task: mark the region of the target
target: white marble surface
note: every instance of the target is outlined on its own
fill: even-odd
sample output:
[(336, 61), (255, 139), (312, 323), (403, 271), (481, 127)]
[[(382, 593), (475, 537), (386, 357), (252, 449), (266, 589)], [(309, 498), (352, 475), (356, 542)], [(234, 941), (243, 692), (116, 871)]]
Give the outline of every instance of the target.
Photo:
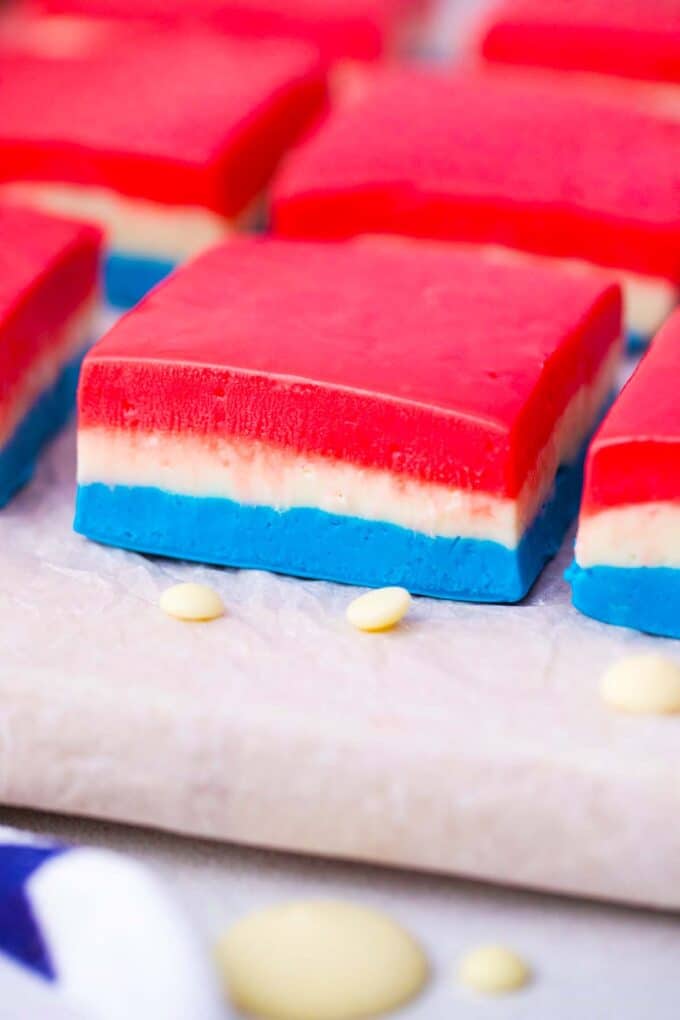
[[(0, 822), (127, 852), (152, 865), (169, 884), (210, 951), (216, 937), (246, 911), (278, 901), (303, 897), (346, 897), (386, 910), (423, 942), (434, 971), (425, 993), (408, 1008), (393, 1015), (409, 1020), (610, 1020), (676, 1020), (678, 1013), (680, 926), (675, 916), (536, 895), (413, 873), (326, 862), (297, 856), (276, 854), (97, 823), (76, 821), (21, 811), (0, 810)], [(470, 947), (491, 941), (507, 943), (525, 956), (535, 970), (534, 982), (522, 992), (497, 999), (478, 998), (455, 985), (455, 961)], [(225, 1020), (236, 1016), (225, 1003)]]

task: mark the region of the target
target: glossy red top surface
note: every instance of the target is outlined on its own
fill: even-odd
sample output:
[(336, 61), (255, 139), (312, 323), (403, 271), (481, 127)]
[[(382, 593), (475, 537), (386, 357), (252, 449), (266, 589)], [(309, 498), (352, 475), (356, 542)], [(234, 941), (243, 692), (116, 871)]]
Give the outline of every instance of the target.
[(614, 405), (593, 442), (588, 460), (582, 512), (589, 514), (608, 507), (652, 501), (680, 500), (680, 401), (678, 397), (680, 373), (680, 312), (676, 312), (663, 327)]
[(101, 236), (96, 228), (32, 211), (0, 205), (0, 404), (8, 398), (16, 382), (30, 367), (33, 361), (57, 339), (56, 333), (88, 297), (93, 295), (96, 285)]
[(190, 0), (52, 0), (34, 0), (33, 8), (51, 13), (110, 18), (143, 20), (171, 26), (201, 21), (228, 35), (246, 38), (286, 38), (302, 40), (313, 45), (328, 59), (347, 58), (366, 60), (376, 59), (389, 49), (403, 23), (417, 5), (413, 0)]
[(490, 13), (480, 47), (486, 59), (518, 64), (530, 64), (560, 68), (586, 70), (641, 79), (680, 82), (680, 0), (545, 0), (504, 0)]
[(602, 265), (680, 280), (680, 120), (663, 119), (613, 102), (589, 100), (550, 83), (479, 73), (440, 76), (414, 71), (379, 74), (363, 99), (334, 113), (285, 163), (274, 189), (275, 228), (282, 236), (343, 237), (359, 233), (396, 233), (499, 244), (545, 254), (586, 259)]
[(114, 327), (86, 359), (80, 393), (80, 425), (172, 431), (206, 435), (233, 435), (457, 485), (513, 495), (519, 491), (575, 389), (592, 378), (621, 329), (620, 291), (616, 285), (564, 276), (548, 269), (491, 265), (443, 247), (403, 242), (308, 244), (262, 240), (231, 241), (178, 272)]
[(240, 212), (262, 189), (283, 152), (324, 105), (325, 91), (324, 77), (315, 53), (301, 44), (280, 42), (258, 43), (235, 42), (208, 33), (147, 31), (83, 36), (83, 47), (63, 56), (26, 52), (0, 42), (0, 180), (40, 180), (94, 185), (170, 204), (197, 204), (231, 215)]

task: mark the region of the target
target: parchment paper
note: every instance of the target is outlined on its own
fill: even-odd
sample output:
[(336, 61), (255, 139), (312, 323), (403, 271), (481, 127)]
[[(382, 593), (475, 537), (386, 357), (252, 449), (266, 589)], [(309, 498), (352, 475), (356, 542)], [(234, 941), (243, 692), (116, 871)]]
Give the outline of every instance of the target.
[[(472, 606), (421, 599), (401, 629), (382, 635), (362, 635), (345, 624), (344, 610), (355, 589), (252, 572), (205, 568), (143, 557), (96, 545), (73, 533), (74, 433), (72, 428), (51, 447), (34, 480), (0, 515), (2, 570), (0, 585), (0, 801), (57, 811), (110, 818), (246, 843), (406, 865), (539, 887), (674, 907), (680, 906), (680, 718), (621, 717), (600, 703), (598, 685), (603, 668), (618, 656), (650, 648), (678, 655), (676, 644), (597, 624), (571, 609), (562, 573), (571, 555), (569, 541), (526, 603), (517, 607)], [(229, 611), (225, 619), (206, 625), (186, 625), (162, 615), (156, 601), (164, 586), (188, 578), (209, 582), (221, 592)]]

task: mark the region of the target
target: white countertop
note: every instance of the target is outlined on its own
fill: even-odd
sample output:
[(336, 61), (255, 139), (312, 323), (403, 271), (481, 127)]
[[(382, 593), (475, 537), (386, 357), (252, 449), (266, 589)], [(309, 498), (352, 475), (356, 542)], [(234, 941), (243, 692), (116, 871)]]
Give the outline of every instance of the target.
[[(422, 941), (432, 964), (433, 975), (425, 994), (398, 1015), (406, 1020), (443, 1020), (456, 1017), (493, 1020), (676, 1020), (678, 1013), (680, 926), (675, 916), (521, 892), (450, 879), (251, 850), (123, 827), (3, 808), (0, 822), (67, 840), (106, 847), (131, 854), (158, 870), (205, 940), (207, 953), (216, 937), (244, 912), (282, 900), (315, 897), (352, 899), (389, 912)], [(455, 961), (467, 949), (486, 942), (502, 942), (522, 953), (535, 971), (535, 980), (525, 991), (498, 999), (477, 999), (454, 984)], [(225, 1020), (234, 1015), (225, 1005)]]

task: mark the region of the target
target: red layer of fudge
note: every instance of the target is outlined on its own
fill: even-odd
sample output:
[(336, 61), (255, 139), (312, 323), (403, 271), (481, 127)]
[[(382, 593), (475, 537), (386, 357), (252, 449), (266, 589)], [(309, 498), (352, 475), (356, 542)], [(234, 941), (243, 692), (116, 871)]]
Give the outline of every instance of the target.
[(494, 61), (598, 72), (631, 78), (680, 83), (680, 0), (537, 0), (505, 0), (490, 12), (481, 40), (481, 51), (487, 59)]
[(609, 507), (663, 501), (674, 501), (680, 506), (680, 403), (678, 399), (678, 382), (680, 370), (680, 314), (676, 312), (666, 324), (614, 405), (591, 447), (589, 457), (588, 480), (584, 493), (583, 510), (585, 514), (592, 514)]
[(92, 319), (96, 294), (101, 237), (96, 228), (16, 207), (0, 207), (0, 504), (29, 477), (42, 444), (62, 425), (73, 406), (79, 361), (92, 337)]
[(96, 278), (101, 236), (96, 228), (29, 210), (0, 204), (0, 344), (2, 351), (2, 371), (0, 375), (0, 403), (5, 405), (32, 365), (53, 347), (55, 328), (63, 326), (75, 310), (91, 305), (96, 291)]
[(619, 273), (629, 290), (631, 332), (649, 335), (675, 302), (680, 281), (680, 123), (612, 102), (590, 100), (557, 84), (472, 72), (446, 76), (406, 70), (380, 74), (361, 101), (336, 111), (286, 162), (274, 187), (275, 232), (288, 237), (340, 238), (363, 233), (389, 233), (453, 240), (491, 248), (494, 255), (523, 252), (609, 267)]
[(364, 101), (335, 113), (287, 160), (274, 191), (277, 232), (290, 236), (344, 237), (363, 232), (387, 232), (501, 244), (557, 256), (576, 256), (606, 265), (680, 281), (680, 124), (608, 104), (574, 101), (560, 88), (536, 89), (496, 77), (471, 74), (448, 77), (405, 71), (380, 75)]
[(23, 23), (18, 35), (0, 32), (0, 198), (94, 221), (106, 228), (108, 249), (104, 267), (105, 294), (112, 304), (129, 308), (182, 261), (235, 231), (255, 223), (264, 189), (282, 154), (323, 110), (326, 100), (325, 76), (317, 53), (302, 44), (285, 42), (243, 43), (198, 31), (169, 32), (91, 22), (85, 31), (61, 28), (55, 37), (48, 19), (16, 17), (11, 24)]
[(34, 10), (92, 18), (137, 20), (175, 27), (201, 22), (227, 35), (246, 38), (285, 38), (302, 40), (315, 46), (323, 56), (329, 59), (347, 58), (361, 60), (373, 60), (398, 47), (408, 36), (420, 3), (413, 0), (192, 0), (115, 0), (39, 0), (31, 5)]
[(234, 218), (259, 194), (283, 152), (325, 103), (325, 81), (315, 54), (302, 45), (281, 43), (244, 44), (202, 33), (145, 33), (129, 36), (93, 37), (92, 46), (63, 59), (18, 52), (9, 46), (3, 51), (0, 75), (0, 181), (50, 182), (102, 188), (167, 205), (200, 207)]

